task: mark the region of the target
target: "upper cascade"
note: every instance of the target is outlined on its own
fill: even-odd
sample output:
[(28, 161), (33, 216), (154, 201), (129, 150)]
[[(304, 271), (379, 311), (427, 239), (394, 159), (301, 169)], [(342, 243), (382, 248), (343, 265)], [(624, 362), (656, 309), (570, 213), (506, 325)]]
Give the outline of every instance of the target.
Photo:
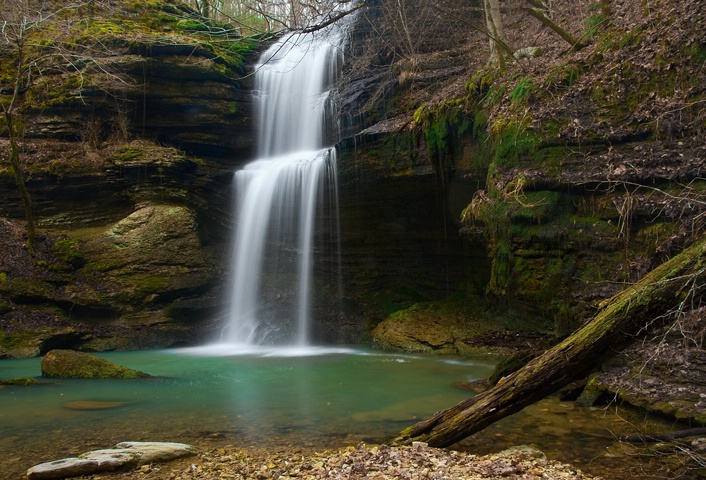
[(258, 117), (257, 144), (258, 158), (235, 174), (235, 190), (237, 225), (232, 257), (231, 305), (226, 342), (241, 345), (281, 344), (288, 345), (307, 345), (311, 343), (310, 304), (317, 211), (324, 206), (336, 206), (337, 200), (323, 197), (336, 194), (336, 151), (330, 147), (336, 139), (335, 122), (337, 109), (330, 92), (342, 62), (348, 21), (335, 23), (313, 33), (294, 32), (284, 36), (263, 53), (256, 67), (254, 100)]

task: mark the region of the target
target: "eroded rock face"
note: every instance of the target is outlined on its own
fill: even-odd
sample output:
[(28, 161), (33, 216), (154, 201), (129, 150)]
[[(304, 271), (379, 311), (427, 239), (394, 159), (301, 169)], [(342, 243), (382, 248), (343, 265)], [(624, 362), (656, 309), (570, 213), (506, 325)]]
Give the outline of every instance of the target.
[(26, 135), (31, 138), (96, 141), (115, 131), (119, 122), (124, 133), (137, 137), (155, 139), (193, 154), (223, 159), (227, 162), (234, 158), (250, 157), (252, 148), (251, 105), (252, 76), (243, 75), (237, 80), (220, 72), (218, 63), (212, 59), (192, 56), (193, 51), (186, 48), (178, 54), (160, 55), (144, 51), (142, 55), (123, 53), (111, 58), (109, 67), (120, 70), (125, 79), (121, 87), (119, 102), (104, 92), (115, 90), (114, 80), (90, 77), (95, 84), (86, 86), (79, 96), (70, 96), (40, 110), (29, 112)]
[(174, 205), (148, 205), (137, 210), (104, 231), (102, 235), (90, 240), (86, 246), (89, 266), (104, 274), (108, 282), (115, 284), (115, 291), (109, 294), (112, 299), (127, 304), (163, 304), (183, 292), (192, 292), (202, 290), (208, 286), (210, 278), (211, 261), (202, 249), (193, 212), (186, 207)]
[(213, 291), (219, 283), (220, 267), (214, 265), (212, 258), (201, 242), (194, 212), (185, 206), (169, 204), (144, 204), (141, 208), (108, 227), (75, 232), (73, 237), (40, 235), (37, 256), (31, 257), (23, 247), (22, 228), (11, 222), (0, 223), (4, 233), (3, 246), (14, 255), (1, 257), (0, 268), (3, 274), (0, 284), (0, 356), (18, 358), (39, 355), (53, 348), (65, 348), (101, 351), (167, 347), (172, 345), (198, 342), (200, 328), (189, 326), (212, 314), (219, 297)]

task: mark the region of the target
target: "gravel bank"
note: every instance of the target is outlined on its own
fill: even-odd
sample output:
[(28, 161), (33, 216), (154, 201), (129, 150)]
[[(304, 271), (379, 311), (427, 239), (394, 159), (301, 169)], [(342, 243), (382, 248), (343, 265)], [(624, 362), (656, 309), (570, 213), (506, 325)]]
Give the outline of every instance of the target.
[(333, 451), (315, 452), (293, 449), (274, 451), (259, 449), (239, 449), (231, 446), (207, 450), (194, 457), (159, 465), (146, 465), (135, 471), (79, 477), (85, 480), (116, 479), (183, 480), (214, 479), (251, 479), (256, 480), (279, 479), (360, 479), (381, 480), (390, 479), (435, 480), (520, 479), (527, 480), (598, 479), (581, 472), (572, 466), (548, 460), (542, 452), (527, 446), (516, 447), (494, 454), (478, 456), (442, 449), (431, 448), (421, 442), (408, 447), (375, 446), (362, 444)]

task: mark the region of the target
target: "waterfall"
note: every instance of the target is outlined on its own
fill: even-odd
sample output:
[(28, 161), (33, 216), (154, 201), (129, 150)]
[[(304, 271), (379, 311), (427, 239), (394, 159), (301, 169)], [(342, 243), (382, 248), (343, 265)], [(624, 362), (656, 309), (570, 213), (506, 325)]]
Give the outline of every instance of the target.
[(311, 342), (310, 309), (313, 268), (314, 233), (317, 225), (317, 212), (323, 204), (336, 204), (336, 200), (326, 202), (323, 196), (335, 192), (336, 151), (330, 147), (336, 134), (326, 125), (336, 118), (336, 109), (329, 90), (340, 66), (345, 30), (344, 26), (335, 24), (313, 34), (291, 34), (282, 38), (263, 53), (256, 68), (254, 100), (258, 119), (257, 138), (257, 159), (236, 172), (234, 180), (236, 225), (231, 262), (230, 309), (223, 340), (230, 344), (247, 345), (270, 344), (304, 346)]

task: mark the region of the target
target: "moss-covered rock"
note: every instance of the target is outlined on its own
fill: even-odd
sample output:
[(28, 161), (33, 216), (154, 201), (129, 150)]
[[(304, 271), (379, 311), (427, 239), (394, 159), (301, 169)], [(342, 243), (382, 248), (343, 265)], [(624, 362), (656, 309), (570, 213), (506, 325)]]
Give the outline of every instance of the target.
[(518, 348), (526, 348), (550, 333), (552, 321), (524, 314), (518, 316), (512, 311), (494, 312), (481, 297), (471, 297), (463, 300), (455, 299), (444, 301), (417, 303), (406, 309), (395, 312), (375, 327), (372, 333), (373, 343), (380, 349), (449, 354), (495, 353), (505, 355), (514, 353)]
[(108, 379), (134, 379), (151, 377), (148, 374), (126, 367), (114, 364), (108, 361), (90, 354), (76, 351), (55, 349), (48, 352), (43, 358), (41, 364), (42, 375), (46, 377), (63, 378)]
[(0, 386), (24, 386), (35, 385), (39, 382), (33, 378), (12, 378), (10, 379), (0, 380)]
[[(108, 228), (102, 235), (92, 238), (87, 244), (86, 269), (99, 273), (113, 288), (100, 294), (114, 303), (124, 320), (134, 312), (142, 321), (146, 319), (138, 305), (151, 305), (155, 307), (167, 308), (171, 301), (191, 292), (200, 291), (208, 287), (211, 280), (211, 263), (201, 246), (194, 213), (181, 205), (145, 205)], [(152, 309), (153, 322), (164, 321), (164, 316)]]

